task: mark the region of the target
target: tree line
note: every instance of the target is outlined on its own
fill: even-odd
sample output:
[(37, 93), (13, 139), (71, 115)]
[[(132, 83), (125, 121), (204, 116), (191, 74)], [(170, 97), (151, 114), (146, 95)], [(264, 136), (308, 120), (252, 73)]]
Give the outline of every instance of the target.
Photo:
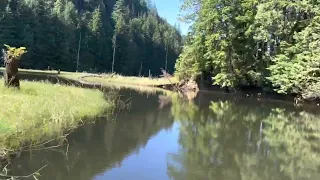
[(182, 18), (187, 21), (194, 21), (190, 32), (186, 38), (186, 43), (180, 56), (176, 64), (176, 73), (180, 78), (206, 76), (212, 77), (213, 84), (225, 87), (237, 88), (246, 87), (261, 87), (269, 91), (275, 90), (279, 93), (283, 93), (302, 94), (303, 98), (308, 98), (318, 96), (315, 92), (319, 91), (320, 83), (320, 61), (319, 56), (320, 34), (320, 2), (315, 0), (249, 0), (245, 1), (223, 0), (185, 0), (182, 9), (185, 15)]
[(159, 16), (155, 6), (147, 0), (91, 0), (87, 1), (83, 0), (6, 0), (0, 2), (0, 45), (7, 44), (11, 46), (18, 47), (22, 46), (27, 48), (28, 52), (21, 61), (20, 67), (24, 68), (39, 69), (47, 69), (48, 67), (68, 71), (114, 72), (126, 75), (145, 76), (150, 72), (154, 75), (161, 74), (160, 68), (166, 69), (170, 72), (173, 72), (175, 62), (181, 50), (182, 40), (178, 27), (172, 26)]

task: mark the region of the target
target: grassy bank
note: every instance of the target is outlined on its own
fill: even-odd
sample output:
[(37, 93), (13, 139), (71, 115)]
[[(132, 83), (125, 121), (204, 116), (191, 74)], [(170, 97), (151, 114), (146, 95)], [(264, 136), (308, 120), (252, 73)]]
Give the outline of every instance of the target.
[[(66, 130), (72, 129), (87, 120), (87, 121), (91, 120), (97, 116), (106, 113), (106, 110), (111, 110), (114, 106), (112, 98), (108, 99), (100, 90), (83, 89), (74, 87), (58, 85), (53, 85), (49, 83), (41, 82), (35, 82), (21, 81), (21, 90), (9, 89), (4, 87), (2, 82), (0, 85), (0, 101), (2, 106), (0, 109), (0, 156), (6, 156), (9, 152), (13, 152), (22, 146), (22, 142), (37, 144), (63, 135)], [(0, 83), (4, 80), (0, 79)]]
[[(155, 87), (156, 86), (166, 85), (178, 83), (178, 79), (176, 77), (166, 78), (152, 78), (144, 77), (126, 76), (110, 74), (102, 74), (101, 77), (86, 77), (82, 79), (86, 81), (94, 83), (100, 83), (103, 85), (105, 85), (117, 83), (125, 85), (147, 86)], [(84, 76), (93, 75), (97, 75), (99, 74), (95, 74), (82, 72), (75, 73), (77, 72), (69, 72), (61, 71), (59, 75), (57, 71), (54, 71), (56, 70), (50, 71), (32, 70), (28, 69), (19, 69), (19, 73), (22, 77), (25, 74), (33, 75), (46, 76), (56, 76), (65, 78), (71, 80), (78, 81), (80, 77)], [(0, 72), (4, 70), (4, 68), (0, 68)]]
[[(61, 71), (59, 75), (57, 70), (40, 70), (24, 69), (20, 69), (19, 67), (19, 74), (22, 76), (26, 74), (32, 75), (47, 76), (57, 76), (72, 80), (78, 80), (81, 76), (86, 75), (88, 75), (88, 73), (81, 73)], [(0, 70), (1, 76), (4, 69), (3, 67), (0, 67)]]
[(86, 77), (82, 79), (88, 82), (100, 83), (102, 84), (117, 83), (130, 85), (147, 86), (157, 86), (166, 85), (174, 83), (178, 83), (178, 82), (177, 78), (173, 77), (169, 78), (150, 78), (144, 77), (124, 76), (118, 75), (104, 74), (106, 75), (102, 75), (102, 77)]

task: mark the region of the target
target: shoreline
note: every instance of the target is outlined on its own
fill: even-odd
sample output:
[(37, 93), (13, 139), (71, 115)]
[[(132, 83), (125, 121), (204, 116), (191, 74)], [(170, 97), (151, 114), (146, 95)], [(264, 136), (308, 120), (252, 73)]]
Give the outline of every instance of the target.
[(2, 163), (19, 154), (19, 152), (48, 145), (47, 142), (58, 141), (62, 139), (70, 132), (82, 125), (92, 122), (101, 117), (108, 117), (113, 111), (115, 107), (115, 97), (111, 94), (104, 94), (107, 93), (96, 89), (88, 89), (77, 86), (69, 86), (65, 84), (56, 84), (48, 82), (37, 82), (21, 80), (21, 89), (17, 90), (0, 85), (1, 94), (0, 98), (3, 103), (3, 107), (0, 111), (0, 138), (2, 146), (0, 148), (0, 162)]
[[(167, 79), (163, 78), (162, 83), (157, 82), (158, 84), (152, 82), (152, 81), (156, 82), (157, 81), (151, 78), (149, 84), (145, 84), (141, 81), (146, 81), (147, 77), (135, 77), (123, 76), (115, 75), (120, 78), (113, 78), (112, 75), (105, 75), (89, 73), (71, 72), (66, 72), (62, 71), (60, 75), (57, 71), (52, 71), (30, 70), (20, 69), (19, 74), (29, 76), (37, 76), (41, 77), (46, 76), (52, 79), (56, 78), (56, 80), (68, 85), (73, 85), (84, 88), (101, 88), (107, 84), (119, 84), (123, 86), (127, 85), (132, 86), (156, 88), (172, 91), (176, 91), (176, 86), (179, 82), (170, 83)], [(236, 96), (248, 97), (249, 98), (276, 100), (280, 101), (289, 102), (296, 105), (306, 105), (319, 106), (320, 102), (319, 100), (302, 99), (292, 94), (280, 94), (275, 92), (265, 91), (261, 88), (242, 88), (234, 90), (230, 90), (228, 93), (224, 88), (208, 84), (206, 85), (198, 82), (199, 91), (204, 92), (221, 92)], [(102, 78), (98, 81), (92, 78)], [(135, 81), (130, 81), (133, 77)], [(0, 67), (0, 73), (2, 70)], [(159, 77), (154, 79), (160, 79)]]
[[(292, 103), (293, 105), (300, 106), (309, 106), (316, 107), (320, 105), (320, 104), (319, 100), (296, 100), (297, 96), (290, 94), (280, 94), (275, 92), (265, 91), (261, 89), (263, 88), (240, 88), (235, 90), (231, 90), (227, 92), (226, 91), (225, 89), (218, 86), (206, 86), (200, 85), (198, 84), (199, 88), (198, 92), (207, 92), (229, 94), (233, 96), (248, 98), (253, 98), (257, 100), (267, 100), (278, 101), (288, 103)], [(129, 85), (127, 86), (147, 87), (154, 88), (158, 88), (169, 91), (177, 91), (175, 86), (179, 84), (177, 83), (167, 84), (151, 85), (145, 84), (147, 85), (132, 83), (123, 83), (115, 81), (111, 81), (107, 84), (118, 84), (124, 86)], [(92, 87), (100, 87), (108, 86), (103, 83), (101, 83), (84, 80), (88, 77), (103, 78), (103, 75), (99, 75), (95, 74), (97, 75), (89, 75), (81, 76), (77, 82), (82, 83), (80, 84)]]
[[(234, 92), (227, 92), (222, 88), (214, 86), (210, 86), (210, 88), (205, 88), (207, 87), (200, 86), (198, 93), (208, 93), (228, 95), (236, 97), (245, 98), (250, 98), (253, 100), (261, 101), (262, 104), (264, 100), (265, 101), (272, 101), (275, 103), (283, 103), (290, 104), (294, 105), (294, 96), (286, 95), (280, 95), (275, 93), (271, 93), (260, 91), (255, 90), (257, 89), (238, 90)], [(35, 77), (35, 81), (37, 78), (40, 79), (50, 81), (50, 80), (55, 81), (53, 84), (57, 83), (61, 83), (68, 86), (68, 85), (75, 86), (81, 88), (98, 89), (102, 90), (101, 89), (106, 86), (102, 83), (92, 82), (85, 81), (85, 77), (89, 77), (92, 75), (86, 75), (78, 77), (78, 80), (73, 79), (60, 76), (57, 74), (46, 74), (48, 75), (41, 74), (37, 74), (25, 73), (21, 72), (18, 74), (22, 75), (27, 75)], [(27, 150), (19, 148), (15, 151), (10, 151), (10, 153), (5, 156), (0, 156), (0, 163), (2, 164), (18, 156), (21, 151)], [(159, 88), (165, 90), (172, 91), (167, 89), (169, 85), (173, 87), (176, 84), (168, 84), (164, 86), (162, 85), (155, 86), (145, 85), (140, 85), (132, 84), (130, 85), (141, 87)], [(87, 121), (76, 126), (69, 126), (72, 128), (64, 130), (64, 134), (68, 134), (68, 132), (72, 132), (75, 129), (85, 124), (90, 123), (90, 120)], [(318, 105), (314, 104), (307, 103), (303, 103), (301, 107), (302, 108), (310, 107), (310, 110), (317, 110)], [(113, 82), (113, 84), (118, 84), (126, 87), (126, 83), (119, 83)], [(60, 138), (54, 140), (54, 142), (59, 142)], [(27, 76), (23, 76), (25, 77), (20, 79), (27, 79)], [(102, 77), (103, 76), (97, 75), (92, 76)], [(22, 87), (25, 87), (23, 82)], [(261, 96), (257, 95), (261, 93)]]

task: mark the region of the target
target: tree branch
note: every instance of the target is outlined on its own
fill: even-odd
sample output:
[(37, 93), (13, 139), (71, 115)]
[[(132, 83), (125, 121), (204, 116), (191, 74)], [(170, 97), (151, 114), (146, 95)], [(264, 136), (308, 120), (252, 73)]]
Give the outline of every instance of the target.
[(12, 179), (25, 178), (33, 177), (32, 176), (36, 179), (35, 176), (40, 174), (38, 173), (48, 165), (45, 165), (33, 173), (28, 175), (21, 176), (17, 176), (2, 174), (0, 172), (0, 177), (8, 178), (10, 178), (6, 180)]

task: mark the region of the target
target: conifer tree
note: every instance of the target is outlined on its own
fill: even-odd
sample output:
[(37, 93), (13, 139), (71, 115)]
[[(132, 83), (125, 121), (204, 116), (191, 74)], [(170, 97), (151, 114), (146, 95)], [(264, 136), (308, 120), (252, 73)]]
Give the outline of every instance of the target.
[[(148, 75), (149, 70), (155, 75), (161, 74), (160, 68), (164, 67), (166, 47), (164, 43), (164, 32), (173, 27), (158, 15), (153, 5), (148, 6), (145, 0), (92, 0), (88, 1), (82, 0), (11, 0), (0, 2), (0, 49), (5, 43), (16, 47), (23, 46), (27, 47), (28, 51), (21, 62), (21, 67), (25, 68), (40, 69), (47, 69), (48, 67), (68, 71), (80, 70), (81, 71), (108, 72), (112, 71), (126, 75)], [(168, 46), (168, 69), (173, 69), (173, 65), (180, 52), (176, 47)], [(180, 35), (177, 30), (174, 41), (181, 46), (182, 41), (179, 39)]]

